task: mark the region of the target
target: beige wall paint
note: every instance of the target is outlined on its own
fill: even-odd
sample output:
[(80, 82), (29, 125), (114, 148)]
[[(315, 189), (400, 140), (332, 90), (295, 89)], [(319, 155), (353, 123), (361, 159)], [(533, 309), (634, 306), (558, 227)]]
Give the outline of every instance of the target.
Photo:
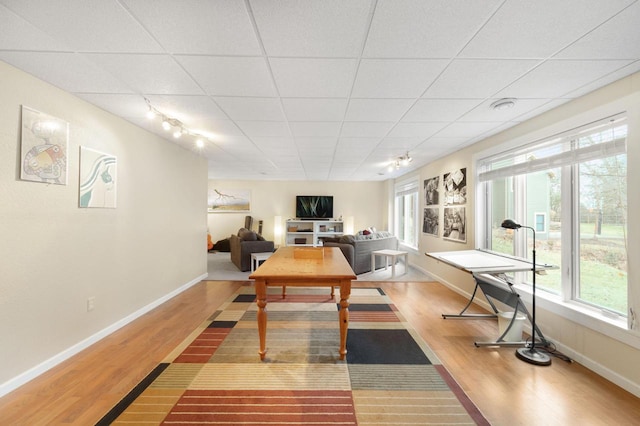
[[(51, 359), (159, 299), (206, 274), (206, 211), (207, 167), (206, 160), (16, 69), (0, 61), (0, 195), (0, 385)], [(21, 104), (70, 122), (67, 186), (30, 182), (19, 180)], [(118, 160), (117, 209), (78, 209), (79, 149), (81, 145), (116, 155)], [(95, 296), (95, 309), (87, 313), (87, 300)]]
[(273, 240), (274, 220), (275, 216), (281, 216), (283, 220), (295, 217), (295, 205), (296, 195), (332, 195), (334, 199), (334, 216), (353, 217), (355, 231), (374, 226), (380, 230), (388, 230), (387, 200), (384, 182), (328, 182), (306, 181), (239, 181), (209, 180), (209, 189), (249, 189), (251, 193), (251, 213), (212, 213), (208, 215), (208, 224), (211, 235), (214, 242), (236, 233), (244, 224), (245, 215), (251, 215), (254, 219), (254, 230), (258, 230), (258, 220), (263, 220), (263, 236), (268, 240)]
[[(640, 193), (632, 182), (640, 182), (640, 168), (632, 166), (640, 164), (640, 74), (631, 76), (570, 102), (503, 132), (423, 167), (420, 172), (421, 180), (442, 174), (456, 168), (467, 167), (468, 200), (467, 207), (468, 232), (466, 245), (424, 235), (420, 239), (420, 253), (455, 250), (472, 249), (477, 247), (474, 234), (476, 197), (474, 190), (475, 181), (474, 156), (481, 152), (505, 144), (530, 142), (562, 132), (620, 112), (627, 112), (629, 128), (627, 147), (629, 168), (628, 173), (629, 190), (628, 195), (629, 222), (628, 227), (628, 282), (632, 290), (632, 304), (635, 308), (637, 318), (640, 307), (640, 264), (632, 260), (640, 258), (640, 223), (636, 222), (634, 212), (640, 212)], [(545, 335), (579, 361), (620, 385), (640, 396), (640, 370), (637, 363), (640, 358), (640, 324), (636, 319), (635, 330), (626, 331), (616, 328), (600, 331), (581, 325), (577, 321), (589, 321), (586, 317), (575, 314), (572, 319), (560, 314), (549, 304), (538, 298), (537, 311), (537, 322)], [(425, 256), (412, 256), (411, 263), (429, 272), (448, 285), (462, 293), (471, 293), (474, 285), (471, 276)], [(424, 193), (420, 203), (424, 206)]]

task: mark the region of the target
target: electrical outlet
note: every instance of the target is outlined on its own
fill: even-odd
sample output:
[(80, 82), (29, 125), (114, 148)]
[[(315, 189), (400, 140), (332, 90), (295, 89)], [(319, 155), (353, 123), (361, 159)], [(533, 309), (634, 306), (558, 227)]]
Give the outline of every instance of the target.
[(95, 297), (89, 297), (87, 300), (87, 312), (94, 310), (95, 306)]

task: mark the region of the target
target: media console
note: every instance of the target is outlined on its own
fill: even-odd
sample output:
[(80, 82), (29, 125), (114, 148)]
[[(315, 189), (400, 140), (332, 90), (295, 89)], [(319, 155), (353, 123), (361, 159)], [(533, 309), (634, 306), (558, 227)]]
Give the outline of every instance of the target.
[(326, 220), (295, 220), (291, 219), (286, 221), (286, 235), (285, 244), (288, 246), (310, 246), (314, 247), (322, 245), (321, 237), (333, 237), (342, 236), (344, 230), (342, 221)]

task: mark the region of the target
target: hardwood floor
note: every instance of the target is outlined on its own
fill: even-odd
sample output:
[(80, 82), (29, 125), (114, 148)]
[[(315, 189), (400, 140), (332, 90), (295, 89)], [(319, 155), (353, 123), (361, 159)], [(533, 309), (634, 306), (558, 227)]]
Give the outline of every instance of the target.
[[(475, 348), (472, 341), (496, 337), (497, 323), (491, 320), (442, 320), (441, 312), (458, 312), (466, 302), (464, 298), (438, 283), (405, 283), (359, 282), (353, 286), (381, 286), (491, 423), (495, 425), (637, 425), (640, 418), (640, 399), (575, 363), (568, 363), (555, 358), (551, 367), (538, 367), (522, 362), (515, 357), (513, 348)], [(80, 425), (94, 424), (193, 330), (236, 290), (243, 283), (224, 281), (203, 281), (151, 312), (53, 369), (0, 399), (0, 424), (25, 425), (73, 424)]]

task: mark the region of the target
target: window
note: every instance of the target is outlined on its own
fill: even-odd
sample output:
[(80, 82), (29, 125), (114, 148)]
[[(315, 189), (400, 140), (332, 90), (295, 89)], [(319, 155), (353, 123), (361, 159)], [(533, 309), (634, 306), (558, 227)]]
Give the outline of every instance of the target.
[[(524, 229), (515, 232), (500, 228), (501, 221), (508, 218), (535, 229), (537, 262), (555, 264), (561, 268), (538, 276), (537, 288), (555, 294), (563, 301), (575, 302), (585, 307), (622, 316), (627, 315), (629, 293), (627, 279), (627, 167), (626, 144), (627, 127), (625, 116), (616, 116), (556, 136), (478, 160), (479, 193), (484, 197), (479, 226), (487, 230), (480, 243), (483, 248), (530, 259), (533, 246), (532, 231)], [(516, 281), (522, 283), (531, 282), (531, 272), (516, 274)]]
[(418, 244), (419, 226), (418, 220), (419, 216), (418, 205), (419, 207), (419, 195), (418, 191), (419, 185), (418, 179), (399, 183), (395, 187), (394, 220), (394, 228), (395, 234), (401, 244), (411, 248), (417, 249)]
[(534, 214), (535, 226), (534, 226), (536, 233), (545, 233), (546, 231), (546, 213), (542, 213), (538, 212)]

